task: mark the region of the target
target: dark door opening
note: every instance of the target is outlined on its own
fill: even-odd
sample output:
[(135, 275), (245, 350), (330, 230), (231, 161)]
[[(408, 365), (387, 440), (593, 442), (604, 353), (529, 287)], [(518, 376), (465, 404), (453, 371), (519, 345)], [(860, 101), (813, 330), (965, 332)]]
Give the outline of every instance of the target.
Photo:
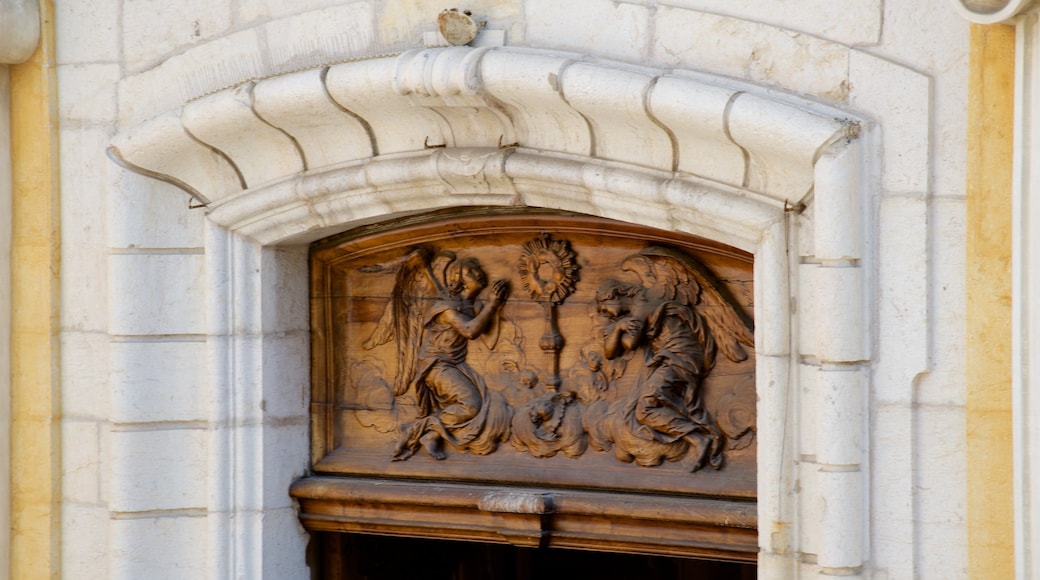
[(314, 577), (335, 580), (410, 580), (418, 578), (425, 580), (536, 580), (593, 578), (600, 579), (709, 580), (751, 580), (756, 578), (756, 564), (692, 559), (675, 557), (548, 548), (526, 548), (500, 544), (380, 536), (340, 533), (320, 533), (313, 536), (323, 555), (312, 566), (316, 573)]

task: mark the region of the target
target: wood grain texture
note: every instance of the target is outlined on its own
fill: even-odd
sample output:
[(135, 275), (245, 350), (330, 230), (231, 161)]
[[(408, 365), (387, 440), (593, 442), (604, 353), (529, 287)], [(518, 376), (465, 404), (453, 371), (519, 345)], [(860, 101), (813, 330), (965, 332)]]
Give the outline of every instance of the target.
[[(413, 219), (345, 234), (315, 245), (312, 254), (313, 391), (312, 396), (312, 458), (315, 477), (294, 487), (308, 528), (491, 540), (508, 528), (509, 542), (521, 545), (562, 545), (681, 555), (700, 554), (745, 559), (755, 552), (754, 511), (756, 455), (752, 259), (748, 254), (704, 240), (585, 216), (489, 210)], [(414, 484), (393, 500), (380, 495), (387, 487), (358, 485), (373, 477), (392, 482), (428, 481), (475, 486), (473, 493), (509, 493), (520, 486), (557, 498), (546, 513), (487, 513), (467, 504), (452, 527), (446, 524), (452, 496)], [(438, 522), (428, 531), (420, 521)], [(700, 514), (686, 522), (689, 509)]]

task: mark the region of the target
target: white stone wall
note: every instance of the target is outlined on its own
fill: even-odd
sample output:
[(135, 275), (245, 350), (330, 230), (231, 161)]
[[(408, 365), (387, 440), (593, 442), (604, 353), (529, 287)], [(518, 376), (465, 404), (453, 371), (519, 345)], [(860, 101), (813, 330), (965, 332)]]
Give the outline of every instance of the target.
[[(943, 0), (746, 1), (475, 0), (464, 7), (489, 24), (475, 43), (490, 47), (485, 53), (467, 52), (486, 72), (452, 87), (409, 84), (407, 50), (421, 48), (443, 6), (428, 3), (304, 1), (174, 2), (100, 0), (57, 3), (63, 206), (63, 568), (67, 578), (307, 578), (304, 544), (286, 488), (307, 466), (307, 374), (306, 241), (380, 216), (463, 203), (524, 203), (583, 211), (716, 237), (755, 252), (762, 434), (760, 497), (762, 578), (847, 574), (878, 578), (956, 578), (966, 576), (963, 347), (964, 161), (967, 25)], [(473, 160), (423, 152), (422, 142), (433, 134), (452, 138), (451, 147), (495, 147), (495, 130), (508, 132), (531, 150), (481, 158), (476, 177), (462, 179)], [(816, 158), (812, 125), (790, 119), (858, 120), (861, 133), (844, 158)], [(134, 172), (133, 167), (176, 180), (194, 194)], [(784, 201), (809, 205), (800, 218), (784, 217)], [(451, 113), (458, 103), (482, 111), (475, 119)], [(843, 437), (834, 439), (827, 426), (840, 411)], [(508, 123), (495, 114), (499, 106), (513, 112)], [(112, 143), (122, 166), (105, 157)], [(449, 130), (428, 114), (437, 109)]]

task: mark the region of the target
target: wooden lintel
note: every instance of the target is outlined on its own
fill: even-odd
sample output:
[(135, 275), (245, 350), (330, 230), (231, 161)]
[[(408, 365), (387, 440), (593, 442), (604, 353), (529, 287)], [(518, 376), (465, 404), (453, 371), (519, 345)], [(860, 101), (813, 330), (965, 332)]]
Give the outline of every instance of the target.
[(501, 543), (532, 547), (560, 547), (606, 551), (620, 551), (686, 557), (706, 557), (738, 561), (755, 561), (757, 554), (756, 503), (699, 497), (599, 492), (565, 489), (510, 488), (506, 486), (340, 477), (309, 477), (296, 481), (290, 492), (300, 503), (301, 521), (308, 530), (436, 538)]

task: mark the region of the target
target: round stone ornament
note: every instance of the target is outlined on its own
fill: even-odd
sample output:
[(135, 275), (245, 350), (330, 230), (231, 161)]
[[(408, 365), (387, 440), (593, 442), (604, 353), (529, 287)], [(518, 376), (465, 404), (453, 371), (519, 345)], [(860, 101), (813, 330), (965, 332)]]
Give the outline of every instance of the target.
[(456, 9), (447, 9), (438, 14), (438, 23), (439, 29), (442, 35), (451, 45), (458, 46), (466, 45), (474, 39), (478, 31), (478, 27), (468, 11), (460, 12)]

